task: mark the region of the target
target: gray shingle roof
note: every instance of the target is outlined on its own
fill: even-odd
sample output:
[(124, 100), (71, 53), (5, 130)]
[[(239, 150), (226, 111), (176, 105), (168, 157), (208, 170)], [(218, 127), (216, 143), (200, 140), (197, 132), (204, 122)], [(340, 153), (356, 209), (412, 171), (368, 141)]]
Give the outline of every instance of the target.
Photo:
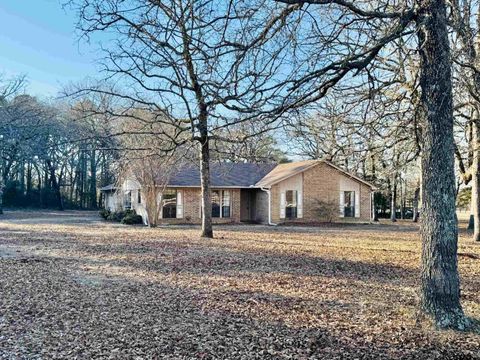
[[(235, 163), (210, 163), (210, 178), (212, 187), (249, 187), (254, 185), (272, 170), (276, 167), (276, 164)], [(200, 186), (200, 170), (198, 166), (188, 165), (181, 168), (172, 175), (168, 184), (170, 187), (193, 186)]]

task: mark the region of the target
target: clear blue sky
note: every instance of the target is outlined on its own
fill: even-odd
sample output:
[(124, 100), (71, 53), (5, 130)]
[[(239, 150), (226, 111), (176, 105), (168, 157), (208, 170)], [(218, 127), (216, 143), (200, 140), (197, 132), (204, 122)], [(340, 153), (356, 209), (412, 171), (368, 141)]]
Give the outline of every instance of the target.
[(95, 61), (94, 46), (89, 46), (85, 43), (79, 43), (75, 30), (75, 15), (62, 10), (61, 0), (0, 0), (0, 72), (8, 76), (19, 74), (25, 74), (30, 82), (27, 91), (33, 95), (44, 97), (55, 96), (65, 83), (80, 81), (86, 77), (96, 76), (97, 68)]

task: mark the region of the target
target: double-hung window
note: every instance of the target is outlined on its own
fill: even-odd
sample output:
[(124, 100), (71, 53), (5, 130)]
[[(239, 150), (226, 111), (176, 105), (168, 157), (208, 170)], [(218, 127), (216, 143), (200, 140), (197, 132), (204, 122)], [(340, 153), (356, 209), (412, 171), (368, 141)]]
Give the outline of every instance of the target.
[(162, 218), (166, 219), (171, 218), (176, 218), (177, 216), (177, 191), (175, 190), (165, 190), (162, 195)]
[(344, 191), (344, 217), (355, 217), (355, 192), (353, 191)]
[(286, 218), (290, 219), (297, 218), (297, 210), (298, 198), (298, 194), (296, 190), (287, 190), (285, 194), (285, 212)]
[(217, 218), (227, 218), (231, 217), (231, 194), (229, 190), (213, 190), (211, 194), (212, 212), (212, 217)]
[(124, 193), (124, 209), (127, 210), (131, 209), (132, 207), (132, 192), (129, 190)]

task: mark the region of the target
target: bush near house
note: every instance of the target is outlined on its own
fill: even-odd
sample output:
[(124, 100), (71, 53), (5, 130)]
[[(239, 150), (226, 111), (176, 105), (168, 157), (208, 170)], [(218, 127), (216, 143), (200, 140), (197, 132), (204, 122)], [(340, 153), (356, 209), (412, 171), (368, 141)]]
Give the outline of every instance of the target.
[(102, 218), (106, 220), (109, 216), (111, 212), (109, 210), (105, 209), (101, 209), (99, 212), (99, 214)]
[(313, 210), (316, 215), (320, 220), (325, 221), (329, 223), (333, 222), (335, 218), (339, 215), (339, 209), (338, 202), (331, 200), (327, 200), (313, 199)]
[(99, 213), (102, 218), (109, 221), (121, 222), (123, 224), (129, 224), (127, 225), (136, 224), (142, 224), (143, 222), (141, 215), (136, 214), (135, 210), (129, 210), (114, 212), (112, 212), (106, 209), (102, 209)]
[(123, 217), (121, 221), (122, 224), (132, 225), (135, 224), (143, 224), (143, 220), (141, 216), (135, 213), (135, 211), (133, 211), (133, 213), (130, 212)]

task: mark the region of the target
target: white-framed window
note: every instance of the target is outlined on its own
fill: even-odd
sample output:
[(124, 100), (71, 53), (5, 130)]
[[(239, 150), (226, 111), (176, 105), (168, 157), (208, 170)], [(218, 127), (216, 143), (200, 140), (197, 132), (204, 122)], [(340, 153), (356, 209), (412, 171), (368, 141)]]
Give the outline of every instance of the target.
[(162, 218), (166, 219), (175, 218), (177, 217), (177, 191), (168, 189), (169, 190), (165, 190), (162, 194)]
[(132, 193), (129, 189), (129, 191), (125, 191), (124, 196), (124, 209), (128, 210), (131, 209), (132, 205)]
[(344, 191), (343, 194), (344, 207), (343, 212), (344, 217), (355, 217), (355, 203), (356, 205), (355, 196), (355, 191)]
[(231, 218), (231, 192), (228, 190), (212, 190), (211, 194), (212, 212), (212, 217), (217, 218)]
[(161, 217), (164, 219), (183, 218), (183, 191), (174, 189), (166, 189), (161, 195), (160, 200), (161, 198), (161, 207), (162, 205)]
[(297, 218), (298, 193), (296, 190), (287, 190), (285, 193), (285, 214), (286, 218), (291, 219)]

